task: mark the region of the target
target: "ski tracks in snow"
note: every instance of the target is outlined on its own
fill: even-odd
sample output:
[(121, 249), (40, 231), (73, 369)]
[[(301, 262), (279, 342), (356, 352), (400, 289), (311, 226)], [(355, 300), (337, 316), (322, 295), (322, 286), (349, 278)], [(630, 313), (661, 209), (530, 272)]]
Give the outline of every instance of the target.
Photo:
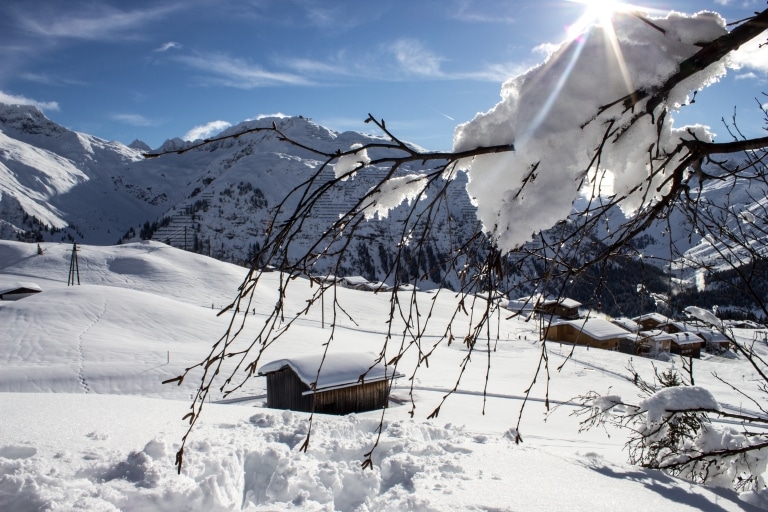
[(97, 316), (78, 336), (77, 350), (78, 354), (78, 380), (84, 393), (89, 393), (90, 389), (84, 372), (85, 358), (83, 347), (85, 335), (98, 323), (107, 311), (107, 305), (105, 301), (102, 310)]

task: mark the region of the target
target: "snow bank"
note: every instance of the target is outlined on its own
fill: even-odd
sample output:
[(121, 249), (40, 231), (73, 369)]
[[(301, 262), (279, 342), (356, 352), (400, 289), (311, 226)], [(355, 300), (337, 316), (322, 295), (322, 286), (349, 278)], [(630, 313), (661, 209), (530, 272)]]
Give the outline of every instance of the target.
[[(673, 12), (665, 18), (652, 20), (664, 33), (630, 15), (614, 15), (612, 29), (597, 25), (576, 39), (565, 43), (544, 63), (504, 83), (501, 92), (502, 100), (492, 109), (457, 127), (454, 138), (454, 151), (463, 151), (482, 146), (514, 143), (515, 152), (480, 156), (464, 163), (469, 173), (468, 193), (478, 207), (478, 216), (486, 230), (493, 233), (502, 249), (511, 249), (527, 241), (533, 233), (550, 227), (569, 214), (598, 147), (609, 129), (629, 129), (619, 137), (611, 136), (602, 153), (600, 167), (613, 172), (615, 194), (628, 196), (620, 203), (625, 212), (633, 212), (658, 196), (656, 188), (662, 184), (663, 176), (649, 180), (649, 147), (670, 152), (681, 138), (691, 138), (683, 129), (673, 129), (667, 121), (659, 132), (650, 115), (640, 118), (629, 128), (629, 121), (644, 108), (644, 103), (628, 112), (621, 102), (601, 112), (601, 107), (610, 105), (638, 89), (650, 89), (661, 84), (676, 71), (680, 62), (694, 54), (699, 48), (695, 43), (710, 41), (726, 33), (724, 20), (717, 14), (703, 12), (691, 17)], [(689, 91), (707, 86), (725, 73), (725, 65), (720, 63), (689, 78), (672, 91), (664, 107), (674, 109), (685, 103)], [(703, 127), (693, 129), (701, 140), (712, 140)]]
[(597, 512), (618, 510), (630, 502), (637, 511), (680, 510), (691, 511), (710, 506), (722, 511), (742, 510), (743, 504), (734, 498), (670, 479), (659, 481), (656, 473), (613, 465), (594, 453), (577, 459), (557, 456), (534, 446), (517, 445), (506, 434), (483, 435), (454, 426), (404, 419), (385, 422), (384, 433), (374, 453), (374, 468), (365, 470), (359, 466), (364, 453), (374, 445), (380, 414), (374, 413), (336, 417), (316, 416), (308, 452), (297, 451), (307, 432), (307, 414), (239, 406), (211, 405), (187, 445), (184, 469), (178, 476), (173, 465), (182, 427), (178, 420), (188, 405), (184, 402), (124, 396), (2, 393), (3, 428), (0, 432), (0, 510), (176, 511), (180, 510), (251, 511), (505, 510)]

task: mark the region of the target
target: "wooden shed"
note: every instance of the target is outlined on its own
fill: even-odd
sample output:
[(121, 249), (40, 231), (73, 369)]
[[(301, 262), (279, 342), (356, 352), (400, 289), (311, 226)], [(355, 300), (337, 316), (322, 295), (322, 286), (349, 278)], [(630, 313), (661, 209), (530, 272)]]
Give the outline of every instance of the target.
[(551, 323), (545, 330), (545, 339), (552, 341), (559, 341), (572, 343), (609, 350), (618, 350), (620, 341), (627, 336), (634, 336), (630, 333), (608, 321), (597, 318), (575, 320), (564, 320)]
[(675, 336), (658, 329), (647, 331), (641, 331), (638, 336), (639, 344), (639, 350), (638, 355), (653, 357), (657, 357), (664, 353), (671, 353), (672, 342), (675, 338)]
[(266, 364), (259, 369), (258, 374), (267, 377), (267, 407), (278, 409), (341, 415), (380, 409), (387, 406), (391, 384), (394, 379), (402, 376), (382, 363), (374, 364), (378, 356), (372, 353), (353, 352), (329, 354), (323, 363), (321, 354), (300, 356), (277, 360)]
[(575, 300), (568, 298), (560, 298), (556, 299), (548, 299), (535, 305), (535, 311), (541, 316), (555, 316), (566, 319), (579, 319), (579, 309), (582, 304)]
[(671, 341), (671, 352), (682, 356), (700, 358), (701, 346), (704, 340), (694, 333), (688, 332), (677, 332), (675, 333), (668, 333), (673, 337)]
[(655, 312), (641, 315), (632, 319), (632, 320), (640, 325), (642, 330), (651, 330), (659, 328), (659, 326), (666, 323), (670, 321), (670, 319), (664, 315)]
[(36, 284), (27, 282), (28, 283), (15, 283), (8, 285), (0, 285), (0, 300), (7, 300), (5, 301), (17, 300), (42, 292), (42, 288)]

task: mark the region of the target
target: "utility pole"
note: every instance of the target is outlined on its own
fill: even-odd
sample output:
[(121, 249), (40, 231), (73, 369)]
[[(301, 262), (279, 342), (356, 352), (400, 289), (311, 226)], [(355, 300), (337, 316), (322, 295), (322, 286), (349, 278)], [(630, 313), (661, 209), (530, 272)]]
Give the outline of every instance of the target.
[(73, 242), (73, 246), (70, 265), (68, 281), (68, 286), (75, 284), (75, 277), (77, 281), (76, 285), (80, 285), (80, 281), (79, 268), (77, 254), (78, 251), (76, 242)]

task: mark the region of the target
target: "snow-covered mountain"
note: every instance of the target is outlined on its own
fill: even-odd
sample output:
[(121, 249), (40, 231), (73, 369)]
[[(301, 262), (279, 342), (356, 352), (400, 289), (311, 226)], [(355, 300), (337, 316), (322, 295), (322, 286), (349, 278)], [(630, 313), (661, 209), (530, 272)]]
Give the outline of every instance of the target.
[[(320, 163), (318, 155), (280, 140), (274, 133), (254, 132), (180, 153), (194, 144), (180, 139), (169, 140), (151, 153), (172, 152), (156, 158), (143, 158), (148, 148), (139, 140), (128, 146), (71, 131), (52, 122), (34, 107), (2, 105), (0, 117), (0, 238), (53, 241), (70, 240), (93, 244), (129, 242), (148, 237), (182, 248), (232, 262), (246, 262), (263, 240), (273, 207), (291, 190), (311, 175)], [(400, 231), (393, 225), (403, 216), (396, 210), (388, 219), (365, 222), (341, 270), (347, 273), (362, 274), (371, 279), (383, 279), (389, 270), (386, 253), (400, 241)], [(374, 141), (374, 137), (354, 132), (336, 133), (301, 117), (253, 119), (233, 127), (221, 135), (240, 133), (256, 127), (276, 125), (296, 141), (326, 152), (349, 149), (353, 144)], [(355, 204), (356, 197), (368, 190), (385, 170), (373, 168), (327, 193), (306, 226), (306, 233), (320, 232)], [(450, 188), (444, 216), (462, 220), (458, 226), (438, 225), (431, 246), (435, 254), (451, 254), (451, 244), (469, 234), (475, 226), (474, 210), (464, 190), (465, 181), (458, 179)], [(330, 167), (320, 180), (330, 180), (334, 173)]]
[[(195, 148), (192, 142), (172, 138), (154, 151), (137, 139), (130, 146), (71, 131), (49, 120), (36, 107), (0, 105), (0, 238), (30, 241), (73, 241), (98, 245), (132, 242), (148, 238), (231, 262), (247, 262), (263, 242), (275, 205), (316, 170), (323, 157), (281, 140), (275, 133), (257, 131)], [(409, 274), (424, 276), (423, 286), (446, 279), (449, 285), (459, 285), (444, 263), (454, 254), (455, 247), (468, 238), (477, 226), (475, 210), (465, 191), (466, 180), (461, 174), (448, 188), (439, 221), (435, 223), (420, 268), (409, 269)], [(404, 206), (384, 218), (362, 223), (342, 265), (331, 270), (341, 275), (362, 275), (373, 280), (386, 280), (391, 268), (394, 249), (401, 240)], [(635, 243), (647, 261), (660, 264), (682, 256), (713, 264), (720, 257), (716, 245), (693, 230), (682, 213), (673, 211), (668, 220), (651, 225)], [(387, 169), (372, 168), (330, 190), (314, 208), (291, 250), (304, 251), (365, 193)], [(329, 153), (380, 139), (356, 132), (336, 133), (302, 117), (272, 118), (245, 121), (221, 134), (237, 134), (274, 124), (298, 143)], [(703, 190), (701, 204), (726, 205), (740, 212), (755, 233), (761, 233), (761, 198), (740, 183), (709, 182)], [(624, 217), (617, 211), (608, 219), (607, 232), (612, 232)], [(331, 166), (319, 177), (318, 186), (334, 177)], [(330, 270), (330, 262), (319, 262), (316, 272)], [(693, 284), (694, 271), (677, 273)], [(148, 153), (166, 153), (157, 158), (143, 158)], [(630, 292), (641, 282), (627, 284)]]

